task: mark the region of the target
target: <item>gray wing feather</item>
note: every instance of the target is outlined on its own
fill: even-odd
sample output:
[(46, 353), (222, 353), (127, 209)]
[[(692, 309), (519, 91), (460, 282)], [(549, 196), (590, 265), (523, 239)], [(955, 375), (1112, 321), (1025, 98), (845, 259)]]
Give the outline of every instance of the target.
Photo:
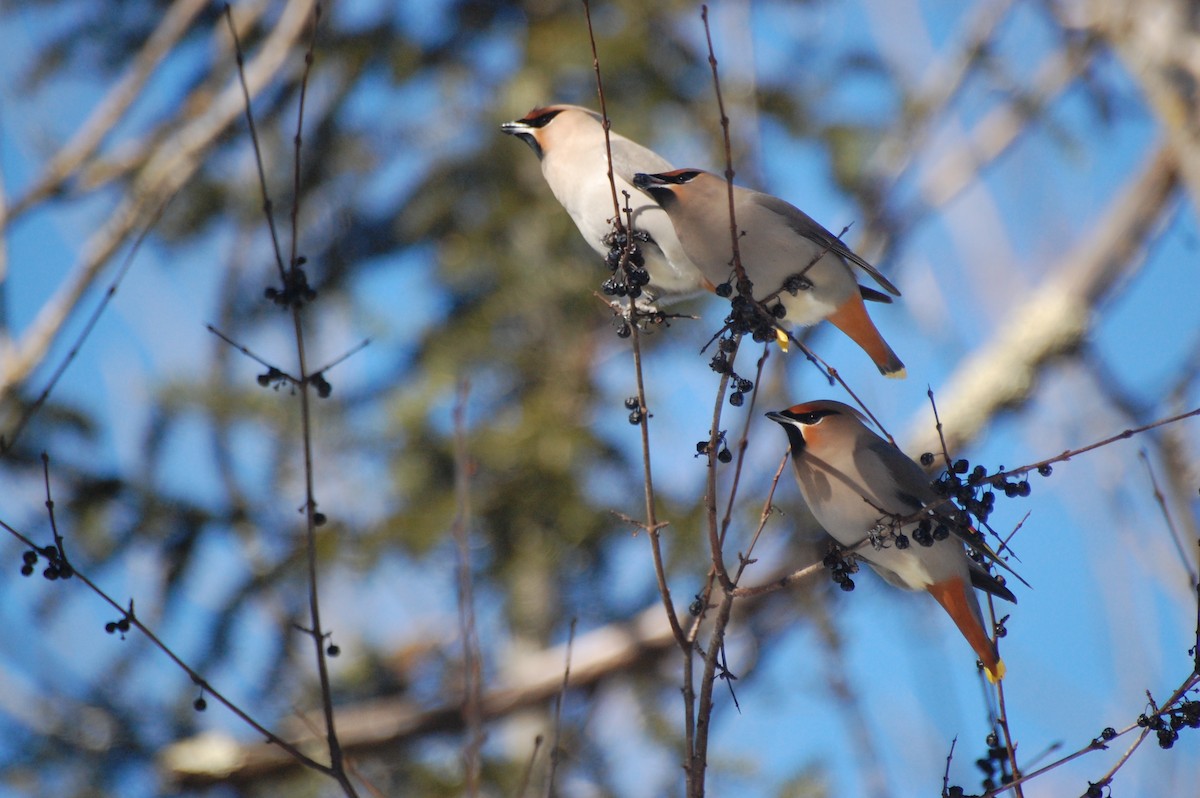
[[(896, 486), (894, 498), (904, 506), (914, 511), (938, 499), (931, 486), (931, 479), (917, 463), (883, 439), (873, 436), (866, 446), (878, 459), (894, 481)], [(1016, 572), (987, 545), (967, 538), (965, 529), (948, 513), (944, 513), (939, 510), (934, 511), (938, 517), (944, 519), (951, 532), (970, 548), (1001, 568), (1011, 573), (1023, 583), (1028, 584)], [(996, 592), (976, 582), (977, 586), (1005, 599), (1012, 595)], [(994, 587), (1007, 591), (997, 582)]]
[(873, 266), (851, 250), (837, 237), (801, 210), (790, 204), (776, 197), (754, 191), (753, 201), (782, 217), (787, 225), (799, 235), (836, 254), (867, 272), (879, 285), (895, 296), (900, 296), (899, 290)]

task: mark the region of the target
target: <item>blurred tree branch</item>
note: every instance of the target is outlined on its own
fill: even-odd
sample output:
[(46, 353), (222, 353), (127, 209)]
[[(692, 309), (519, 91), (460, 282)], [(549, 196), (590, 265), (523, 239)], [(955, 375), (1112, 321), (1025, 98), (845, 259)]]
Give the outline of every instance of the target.
[[(968, 354), (938, 392), (938, 406), (945, 429), (945, 440), (949, 451), (960, 451), (997, 413), (1021, 406), (1031, 396), (1038, 376), (1056, 357), (1080, 347), (1090, 328), (1093, 310), (1119, 280), (1125, 279), (1143, 263), (1143, 252), (1167, 213), (1179, 179), (1173, 149), (1161, 146), (1114, 200), (1107, 211), (1060, 262), (1046, 271), (1050, 276), (1028, 299), (1008, 314), (1008, 319), (988, 342)], [(941, 446), (925, 415), (911, 427), (907, 439), (913, 442), (911, 452), (940, 451)]]
[[(134, 179), (126, 195), (84, 245), (80, 262), (51, 299), (46, 302), (19, 341), (0, 341), (0, 402), (4, 401), (42, 362), (81, 300), (96, 281), (115, 253), (133, 232), (153, 218), (198, 169), (205, 153), (219, 136), (244, 112), (240, 86), (233, 80), (209, 108), (160, 144), (151, 154)], [(246, 82), (252, 97), (273, 80), (310, 20), (314, 0), (291, 0), (257, 54), (245, 67)]]

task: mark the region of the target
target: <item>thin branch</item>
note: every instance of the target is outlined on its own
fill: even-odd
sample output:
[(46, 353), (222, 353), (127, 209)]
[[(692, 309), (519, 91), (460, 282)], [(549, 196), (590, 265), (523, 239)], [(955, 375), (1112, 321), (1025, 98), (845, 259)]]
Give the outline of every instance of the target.
[(737, 290), (740, 295), (752, 298), (751, 285), (741, 261), (739, 249), (739, 235), (735, 211), (733, 180), (735, 176), (732, 158), (732, 149), (730, 133), (730, 120), (726, 113), (722, 96), (718, 72), (718, 63), (714, 52), (708, 18), (708, 5), (701, 5), (701, 18), (704, 26), (708, 55), (708, 61), (711, 70), (723, 135), (726, 166), (724, 174), (726, 178), (733, 268), (737, 278)]
[(246, 357), (269, 369), (279, 372), (283, 378), (294, 384), (298, 384), (300, 380), (295, 377), (280, 370), (274, 365), (245, 346), (237, 342), (215, 327), (211, 324), (205, 324), (206, 330), (214, 335)]
[[(268, 226), (283, 294), (291, 314), (296, 353), (300, 409), (305, 501), (304, 502), (309, 621), (311, 626), (304, 631), (313, 642), (324, 718), (325, 739), (330, 759), (330, 774), (349, 798), (356, 798), (357, 793), (346, 769), (343, 752), (337, 733), (327, 658), (333, 655), (332, 646), (327, 647), (328, 634), (321, 622), (318, 574), (317, 527), (325, 522), (324, 514), (318, 514), (315, 487), (312, 412), (312, 375), (308, 367), (303, 321), (303, 313), (307, 302), (316, 298), (316, 293), (308, 288), (307, 279), (301, 269), (301, 259), (293, 259), (285, 266), (273, 216), (273, 205), (266, 180), (262, 154), (251, 108), (251, 95), (243, 66), (244, 58), (230, 6), (226, 2), (224, 12), (234, 44), (238, 79), (242, 89), (246, 117), (259, 178), (264, 214)], [(301, 92), (299, 116), (302, 120), (308, 73), (312, 63), (312, 45), (310, 40)], [(295, 160), (299, 162), (301, 137), (298, 131), (295, 141)], [(320, 3), (314, 5), (312, 24), (316, 26), (320, 16)], [(298, 232), (293, 226), (291, 248), (295, 252)]]
[[(132, 231), (144, 226), (179, 189), (190, 180), (200, 166), (202, 156), (244, 108), (240, 88), (231, 86), (221, 93), (209, 109), (164, 141), (151, 153), (126, 194), (104, 223), (85, 243), (80, 262), (49, 301), (44, 304), (18, 344), (5, 353), (0, 365), (0, 399), (4, 398), (40, 364), (85, 295), (114, 254), (126, 241)], [(253, 97), (276, 74), (306, 21), (313, 0), (290, 0), (256, 57), (245, 68), (246, 83)]]
[(551, 798), (554, 794), (554, 782), (560, 755), (560, 750), (562, 719), (562, 708), (570, 678), (571, 660), (577, 618), (572, 618), (570, 623), (564, 663), (561, 687), (556, 697), (553, 725), (553, 740), (550, 751), (550, 759), (545, 792), (545, 798)]
[(1153, 468), (1146, 450), (1142, 448), (1138, 453), (1144, 465), (1151, 483), (1154, 498), (1162, 514), (1171, 540), (1175, 547), (1181, 563), (1188, 577), (1189, 588), (1193, 588), (1200, 582), (1187, 554), (1178, 529), (1167, 505), (1165, 497), (1160, 487)]
[(322, 374), (327, 372), (339, 365), (371, 344), (371, 338), (365, 338), (357, 344), (332, 360), (314, 371), (314, 374)]
[[(824, 571), (826, 567), (822, 560), (756, 587), (739, 587), (732, 591), (733, 595), (737, 597), (756, 597), (788, 587)], [(852, 555), (860, 549), (868, 545), (869, 539), (865, 538), (851, 547), (838, 547), (842, 556)]]
[[(117, 612), (129, 628), (135, 629), (147, 638), (151, 644), (165, 655), (188, 676), (191, 681), (216, 700), (265, 739), (267, 745), (281, 750), (290, 761), (329, 776), (330, 768), (307, 755), (295, 745), (282, 738), (255, 719), (217, 689), (197, 671), (189, 665), (136, 616), (132, 599), (128, 606), (122, 606), (94, 581), (74, 565), (69, 564), (69, 576), (59, 577), (78, 580)], [(56, 546), (50, 548), (54, 555), (0, 518), (0, 527), (31, 550), (59, 565), (68, 565), (57, 553), (63, 542), (55, 527)], [(53, 505), (52, 499), (47, 498), (48, 505)]]
[[(746, 411), (742, 433), (738, 440), (736, 462), (727, 500), (725, 513), (721, 521), (720, 532), (720, 542), (723, 546), (732, 518), (732, 512), (736, 499), (749, 441), (749, 435), (752, 424), (756, 417), (755, 408), (765, 364), (770, 354), (770, 342), (764, 344), (763, 351), (756, 364), (756, 375), (749, 405)], [(753, 538), (756, 542), (758, 536), (757, 532)], [(761, 532), (763, 525), (759, 525), (759, 532)], [(750, 549), (754, 548), (752, 541)], [(766, 516), (764, 512), (764, 525)]]
[[(1088, 753), (1106, 749), (1105, 740), (1095, 739), (1085, 746), (1043, 767), (1018, 777), (1011, 782), (983, 794), (980, 798), (993, 798), (1019, 786)], [(1158, 711), (1163, 712), (1176, 705), (1186, 694), (1200, 683), (1200, 669), (1190, 674), (1185, 680), (1172, 694)], [(1123, 754), (1116, 766), (1109, 771), (1103, 779), (1110, 780), (1116, 772), (1129, 758), (1141, 743), (1140, 738)], [(1140, 727), (1135, 723), (1115, 732), (1108, 739), (1115, 739)], [(1139, 737), (1144, 738), (1150, 729), (1144, 729)]]
[(188, 31), (199, 14), (209, 4), (207, 0), (176, 0), (160, 14), (158, 25), (132, 59), (125, 72), (103, 97), (67, 144), (54, 155), (39, 178), (9, 209), (0, 208), (0, 229), (5, 229), (12, 220), (32, 207), (50, 197), (68, 181), (88, 158), (92, 156), (130, 107), (141, 95), (157, 68)]
[(600, 65), (591, 16), (589, 0), (582, 0), (587, 24), (589, 39), (593, 61), (593, 66), (601, 111), (602, 128), (604, 133), (607, 174), (614, 211), (613, 220), (619, 234), (625, 229), (621, 219), (620, 205), (616, 189), (612, 159), (611, 136), (611, 121), (607, 113), (606, 99), (603, 87)]
[(470, 479), (472, 467), (468, 451), (465, 414), (470, 385), (466, 379), (459, 384), (453, 415), (456, 513), (451, 529), (457, 552), (457, 595), (460, 633), (463, 649), (464, 700), (462, 710), (466, 736), (463, 752), (465, 772), (466, 794), (473, 797), (480, 795), (481, 751), (484, 740), (481, 705), (482, 685), (482, 658), (476, 624), (468, 532), (471, 512), (470, 501)]
[[(269, 231), (281, 283), (286, 283), (286, 272), (273, 214), (273, 205), (268, 191), (260, 144), (252, 110), (251, 93), (246, 81), (244, 66), (244, 57), (236, 27), (234, 24), (231, 6), (227, 1), (222, 8), (234, 44), (238, 78), (244, 101), (244, 113), (250, 137), (263, 199), (262, 209)], [(299, 134), (297, 133), (296, 156), (297, 163), (299, 159)], [(300, 101), (301, 114), (304, 100)], [(293, 228), (293, 240), (296, 236), (296, 232)]]
[[(175, 194), (171, 194), (159, 207), (149, 219), (133, 243), (101, 299), (83, 326), (68, 352), (52, 373), (47, 383), (33, 403), (24, 408), (12, 430), (7, 436), (0, 435), (0, 459), (9, 454), (27, 425), (44, 405), (92, 332), (115, 296), (123, 280), (128, 273), (145, 240), (161, 218)], [(3, 397), (4, 386), (0, 384), (0, 398)]]
[(520, 785), (516, 794), (516, 798), (525, 798), (527, 792), (531, 781), (534, 765), (544, 739), (540, 733), (534, 740), (534, 745), (528, 761), (522, 775)]
[[(315, 50), (322, 12), (321, 3), (317, 0), (313, 10), (312, 30), (305, 56), (299, 92), (299, 101), (294, 139), (293, 178), (293, 199), (291, 215), (291, 246), (289, 264), (295, 266), (298, 262), (298, 247), (299, 229), (298, 222), (300, 211), (301, 185), (301, 159), (303, 135), (303, 125), (308, 89), (308, 84), (315, 59)], [(249, 114), (250, 104), (247, 98), (246, 108)]]
[(1024, 475), (1034, 470), (1038, 470), (1057, 463), (1062, 462), (1122, 440), (1126, 440), (1149, 431), (1190, 418), (1200, 416), (1200, 406), (1189, 411), (1155, 421), (1145, 425), (1128, 429), (1104, 439), (1075, 449), (1067, 450), (1058, 455), (1012, 469), (998, 472), (982, 480), (980, 484), (994, 484), (1009, 478)]
[[(994, 685), (997, 701), (998, 711), (996, 717), (996, 723), (999, 727), (1003, 736), (1005, 751), (1014, 781), (1020, 777), (1020, 770), (1016, 756), (1016, 746), (1009, 723), (1003, 679), (997, 679)], [(999, 652), (997, 637), (995, 630), (995, 614), (992, 596), (989, 594), (987, 598), (989, 607), (989, 614), (993, 622), (993, 631), (989, 636)], [(1019, 782), (1014, 782), (1014, 790), (1017, 798), (1023, 798), (1023, 788)]]
[(943, 776), (942, 798), (949, 798), (949, 773), (957, 740), (957, 735), (952, 740), (946, 759), (946, 765)]

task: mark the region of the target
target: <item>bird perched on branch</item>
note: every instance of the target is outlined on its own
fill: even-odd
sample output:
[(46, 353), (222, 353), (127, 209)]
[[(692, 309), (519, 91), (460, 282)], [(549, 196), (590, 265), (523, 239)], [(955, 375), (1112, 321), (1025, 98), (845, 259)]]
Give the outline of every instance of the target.
[[(1005, 668), (987, 631), (974, 587), (1014, 603), (1017, 598), (999, 579), (968, 558), (964, 550), (963, 520), (952, 517), (950, 510), (931, 509), (931, 522), (922, 529), (916, 520), (900, 525), (898, 521), (940, 501), (923, 469), (899, 449), (870, 430), (859, 413), (847, 405), (833, 401), (812, 401), (766, 415), (784, 427), (790, 441), (793, 466), (802, 495), (818, 522), (843, 547), (855, 546), (865, 539), (871, 541), (854, 552), (891, 584), (904, 589), (928, 591), (951, 617), (984, 666), (991, 682), (1003, 677)], [(980, 539), (968, 543), (994, 562), (1004, 565)], [(930, 535), (929, 525), (937, 525)]]
[[(615, 210), (602, 117), (583, 107), (558, 104), (533, 109), (521, 119), (503, 123), (500, 130), (524, 140), (539, 158), (544, 178), (589, 245), (615, 268), (611, 255), (615, 242), (613, 238)], [(695, 267), (680, 244), (671, 221), (657, 203), (632, 185), (634, 173), (665, 171), (673, 167), (659, 154), (610, 130), (613, 180), (623, 226), (630, 217), (649, 283), (639, 287), (649, 301), (689, 295), (713, 287)], [(631, 214), (626, 217), (626, 202)]]
[[(887, 292), (898, 297), (901, 293), (876, 269), (801, 210), (773, 196), (734, 185), (734, 210), (737, 224), (739, 258), (747, 278), (753, 283), (752, 298), (771, 306), (782, 305), (783, 318), (793, 324), (807, 326), (826, 319), (857, 343), (886, 377), (904, 378), (905, 366), (881, 336), (868, 314), (863, 300), (891, 302), (890, 296), (858, 284), (849, 264), (854, 264), (869, 274)], [(734, 266), (727, 185), (725, 179), (698, 169), (681, 169), (657, 173), (638, 173), (632, 183), (650, 194), (667, 213), (686, 254), (711, 284), (737, 283)]]

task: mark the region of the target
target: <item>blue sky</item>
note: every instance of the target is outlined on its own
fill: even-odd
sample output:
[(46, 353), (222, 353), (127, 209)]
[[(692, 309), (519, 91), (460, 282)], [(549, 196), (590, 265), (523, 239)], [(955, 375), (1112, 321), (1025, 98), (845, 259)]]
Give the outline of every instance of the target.
[[(1108, 724), (1122, 728), (1142, 712), (1147, 688), (1160, 700), (1186, 675), (1196, 611), (1137, 453), (1147, 442), (1135, 439), (1056, 467), (1027, 500), (1002, 501), (993, 525), (1009, 530), (1030, 513), (1017, 540), (1022, 574), (1034, 587), (1020, 590), (1002, 649), (1009, 666), (1008, 711), (1025, 756), (1062, 743), (1061, 753), (1082, 746)], [(1078, 88), (1055, 100), (1042, 123), (941, 212), (922, 220), (888, 261), (905, 299), (872, 312), (882, 332), (910, 366), (907, 382), (882, 381), (853, 345), (825, 329), (814, 338), (818, 353), (841, 366), (864, 400), (900, 438), (930, 421), (926, 388), (940, 389), (974, 348), (987, 340), (1094, 224), (1157, 140), (1156, 125), (1119, 61), (1102, 54), (1094, 74), (1120, 100), (1114, 121), (1102, 125)], [(826, 670), (846, 668), (892, 795), (936, 794), (951, 738), (960, 740), (951, 780), (971, 790), (986, 728), (983, 696), (965, 646), (927, 597), (903, 595), (864, 573), (857, 590), (829, 605), (845, 643), (844, 660), (833, 659), (810, 624), (787, 627), (761, 652), (735, 623), (728, 644), (743, 711), (721, 704), (714, 729), (712, 794), (765, 794), (805, 765), (818, 762), (833, 794), (868, 795), (869, 777), (842, 709), (825, 687)], [(753, 162), (739, 178), (796, 203), (832, 230), (856, 221), (854, 201), (836, 188), (822, 147), (745, 113), (751, 85), (807, 84), (822, 92), (826, 118), (856, 120), (895, 113), (891, 80), (923, 76), (959, 31), (965, 15), (957, 2), (714, 4), (715, 42), (735, 120), (735, 136)], [(1089, 349), (1104, 373), (1070, 361), (1048, 371), (1020, 415), (1000, 417), (962, 456), (990, 467), (1019, 465), (1113, 434), (1130, 425), (1101, 395), (1099, 384), (1112, 379), (1136, 401), (1156, 407), (1197, 346), (1196, 208), (1184, 199), (1135, 277), (1098, 308)], [(120, 467), (138, 462), (148, 394), (214, 344), (203, 325), (213, 317), (219, 272), (208, 264), (232, 258), (240, 242), (218, 229), (171, 264), (154, 244), (144, 247), (114, 302), (55, 394), (106, 419), (103, 440), (81, 452), (58, 440), (53, 458), (88, 457)], [(91, 598), (41, 583), (10, 580), (0, 590), (7, 624), (0, 679), (47, 688), (45, 670), (64, 660), (83, 683), (100, 677), (116, 646), (101, 628), (109, 614)], [(455, 622), (449, 546), (422, 563), (389, 562), (365, 585), (344, 571), (327, 580), (327, 614), (346, 639), (397, 645)], [(700, 495), (704, 465), (668, 442), (703, 438), (707, 422), (715, 376), (675, 347), (650, 347), (658, 487), (677, 501)], [(22, 330), (79, 256), (83, 238), (114, 200), (106, 193), (78, 205), (32, 214), (9, 233), (8, 310), (12, 329)], [(394, 313), (388, 298), (420, 290), (424, 270), (435, 269), (432, 250), (419, 250), (377, 267), (359, 288), (368, 316), (331, 315), (323, 360), (371, 334), (377, 343), (339, 371), (339, 388), (365, 384), (433, 315)], [(0, 89), (0, 163), (9, 197), (20, 195), (50, 147), (83, 119), (99, 87), (82, 78), (52, 83), (49, 98)], [(637, 699), (617, 684), (597, 695), (595, 709), (618, 785), (633, 795), (677, 789), (677, 760), (629, 746), (625, 728), (638, 729)], [(476, 108), (526, 41), (497, 37), (477, 57), (491, 77), (448, 98), (473, 124), (446, 140), (416, 139), (442, 158), (466, 151), (527, 108)], [(1200, 768), (1200, 735), (1184, 733), (1175, 751), (1161, 752), (1150, 740), (1117, 777), (1115, 794), (1178, 794)], [(996, 52), (1015, 80), (1027, 78), (1055, 46), (1050, 26), (1039, 10), (1020, 4), (1003, 27)], [(627, 344), (614, 338), (597, 364), (597, 379), (612, 398), (592, 423), (619, 446), (632, 450), (639, 442), (620, 407), (633, 382)], [(194, 641), (187, 630), (210, 614), (237, 571), (214, 568), (184, 592), (189, 600), (162, 619), (164, 635), (187, 654)], [(974, 79), (951, 114), (932, 129), (929, 154), (951, 149), (1001, 98), (993, 86)], [(158, 556), (144, 551), (103, 570), (104, 586), (153, 612)], [(407, 120), (442, 87), (429, 83), (395, 99), (368, 82), (350, 109), (368, 127), (377, 112)], [(203, 441), (187, 434), (172, 442), (162, 482), (179, 492), (212, 490), (211, 475), (195, 465)], [(9, 14), (2, 69), (15, 74), (52, 27), (40, 11)], [(1112, 752), (1085, 757), (1030, 786), (1027, 796), (1076, 794), (1114, 762)], [(768, 382), (785, 385), (788, 402), (820, 397), (842, 398), (795, 358), (773, 357)], [(760, 497), (786, 443), (760, 419), (751, 447), (745, 496)], [(622, 596), (646, 596), (654, 580), (643, 538), (615, 541)], [(883, 55), (891, 75), (837, 80), (828, 56), (842, 46)], [(172, 60), (131, 125), (150, 119), (204, 55), (189, 51)], [(422, 157), (399, 153), (363, 191), (384, 198), (417, 184)], [(680, 165), (713, 151), (690, 129), (676, 129), (669, 118), (650, 143)], [(165, 661), (148, 653), (136, 670), (148, 688), (167, 696), (189, 687)], [(262, 654), (249, 645), (215, 681), (236, 686), (261, 667)], [(5, 520), (36, 528), (41, 494), (21, 490), (21, 502), (0, 508)], [(71, 605), (50, 630), (34, 634), (35, 607), (54, 591)], [(381, 4), (344, 0), (333, 11), (344, 24), (380, 13)], [(238, 562), (239, 542), (217, 534), (206, 543), (213, 563)], [(780, 553), (789, 530), (787, 517), (770, 525), (762, 550)], [(795, 514), (799, 493), (785, 477), (775, 501)], [(687, 40), (702, 43), (698, 14), (679, 18)], [(203, 722), (248, 737), (229, 717), (211, 711)], [(239, 637), (251, 641), (270, 618), (252, 615)], [(422, 35), (438, 38), (442, 16), (421, 17)], [(263, 351), (286, 344), (283, 329), (253, 344)], [(484, 609), (483, 628), (495, 632), (501, 625), (498, 610)], [(350, 481), (329, 474), (328, 493), (350, 492)], [(713, 113), (707, 92), (697, 91), (696, 116)], [(673, 334), (690, 343), (707, 333), (681, 325)], [(912, 201), (918, 180), (908, 177), (896, 195)], [(1194, 381), (1177, 410), (1200, 405)], [(248, 430), (241, 451), (252, 470), (254, 442)], [(1195, 451), (1200, 434), (1193, 419), (1183, 433)], [(746, 413), (730, 410), (726, 423), (738, 430)], [(679, 577), (676, 595), (691, 595), (691, 578)], [(391, 624), (360, 624), (362, 610)], [(135, 778), (134, 791), (150, 795), (153, 788)], [(496, 401), (481, 385), (475, 403)], [(581, 55), (579, 81), (591, 79)], [(919, 159), (916, 176), (934, 161)]]

